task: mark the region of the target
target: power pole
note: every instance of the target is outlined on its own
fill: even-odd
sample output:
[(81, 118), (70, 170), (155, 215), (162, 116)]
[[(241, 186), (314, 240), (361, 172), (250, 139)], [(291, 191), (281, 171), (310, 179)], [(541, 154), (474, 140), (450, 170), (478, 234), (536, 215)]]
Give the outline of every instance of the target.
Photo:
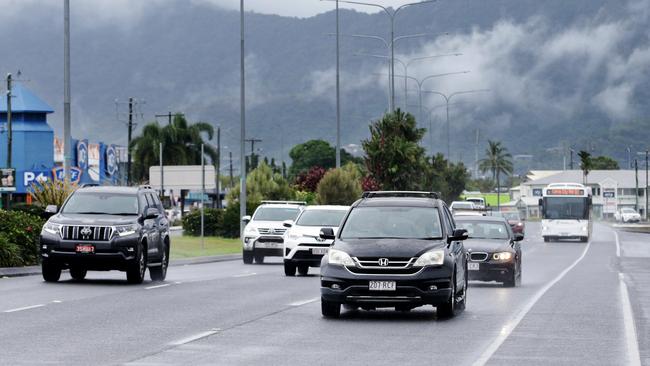
[(159, 157), (160, 171), (161, 189), (160, 194), (161, 200), (164, 196), (164, 177), (163, 150), (163, 144), (162, 141), (159, 145)]
[(648, 170), (649, 164), (648, 166), (648, 161), (649, 155), (648, 157), (649, 152), (647, 149), (645, 152), (645, 171), (646, 175), (645, 188), (645, 203), (644, 214), (646, 222), (648, 219), (648, 205), (649, 201), (648, 192)]
[(182, 117), (186, 116), (182, 113), (178, 113), (174, 114), (173, 115), (171, 111), (166, 114), (156, 114), (155, 117), (158, 118), (167, 117), (168, 119), (168, 125), (170, 125), (172, 124), (173, 116), (177, 115), (181, 117)]
[(639, 205), (638, 201), (639, 193), (638, 171), (638, 161), (635, 157), (634, 161), (635, 175), (636, 192), (635, 190), (635, 209), (638, 213), (639, 209)]
[(230, 185), (231, 189), (234, 188), (234, 184), (233, 169), (233, 164), (232, 153), (230, 150), (229, 155), (229, 159), (230, 163), (229, 165)]
[(246, 214), (246, 210), (247, 206), (246, 202), (247, 198), (246, 195), (247, 191), (246, 186), (246, 170), (245, 147), (245, 31), (244, 0), (240, 0), (240, 81), (241, 85), (240, 90), (240, 152), (241, 156), (240, 187), (240, 236), (243, 236), (243, 232), (246, 224), (241, 220)]
[(337, 121), (336, 130), (336, 155), (335, 153), (336, 161), (336, 168), (341, 168), (341, 156), (340, 152), (341, 146), (341, 138), (340, 107), (340, 40), (340, 36), (339, 7), (339, 1), (337, 0), (336, 3), (336, 99), (336, 117)]
[(255, 153), (254, 145), (258, 142), (262, 142), (264, 140), (255, 138), (251, 138), (249, 139), (245, 139), (245, 142), (250, 142), (251, 144), (251, 153), (250, 168), (253, 169), (253, 161)]
[[(8, 132), (7, 139), (8, 137), (7, 150), (7, 168), (11, 170), (12, 164), (12, 144), (13, 140), (12, 123), (12, 107), (11, 103), (12, 93), (12, 75), (9, 73), (6, 78), (7, 84), (6, 102), (7, 108), (7, 126)], [(9, 209), (11, 202), (11, 194), (9, 191), (6, 196), (6, 200), (5, 209)]]
[(131, 169), (132, 165), (131, 144), (132, 137), (133, 117), (133, 108), (134, 98), (130, 97), (129, 100), (129, 104), (128, 127), (128, 131), (127, 160), (127, 186), (131, 186), (132, 173)]
[(478, 164), (479, 158), (479, 144), (480, 130), (478, 127), (476, 130), (475, 150), (475, 176), (477, 180), (479, 176), (478, 168), (479, 162)]
[(573, 158), (574, 150), (572, 149), (570, 149), (570, 170), (573, 170), (574, 169), (574, 165)]
[(216, 178), (217, 208), (222, 209), (221, 194), (220, 174), (221, 160), (221, 155), (220, 132), (220, 127), (218, 127), (217, 130), (217, 150), (216, 173)]
[(70, 75), (70, 5), (69, 0), (64, 0), (64, 124), (63, 128), (64, 138), (64, 180), (66, 183), (70, 183), (70, 170), (72, 154), (71, 119), (71, 98)]

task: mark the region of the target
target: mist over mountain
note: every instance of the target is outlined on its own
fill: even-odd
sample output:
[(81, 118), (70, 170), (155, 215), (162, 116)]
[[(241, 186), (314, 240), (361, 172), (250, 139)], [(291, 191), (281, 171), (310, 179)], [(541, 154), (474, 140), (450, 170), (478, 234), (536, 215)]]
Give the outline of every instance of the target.
[[(473, 166), (476, 132), (479, 128), (481, 155), (487, 139), (501, 139), (513, 154), (533, 154), (533, 162), (519, 163), (518, 168), (562, 168), (562, 146), (613, 156), (627, 166), (627, 146), (632, 152), (646, 150), (650, 129), (650, 0), (463, 0), (413, 7), (398, 15), (397, 35), (424, 33), (429, 35), (396, 44), (397, 57), (402, 59), (459, 52), (463, 56), (439, 58), (412, 63), (408, 74), (417, 78), (466, 70), (471, 73), (430, 79), (423, 88), (445, 93), (486, 88), (491, 92), (456, 96), (451, 109), (452, 157)], [(138, 126), (167, 111), (183, 112), (192, 121), (204, 121), (223, 127), (223, 143), (238, 159), (239, 111), (239, 13), (204, 2), (176, 0), (125, 3), (124, 9), (104, 9), (91, 1), (73, 2), (72, 25), (73, 136), (122, 144), (126, 143), (125, 103), (130, 96), (146, 102), (139, 105)], [(327, 35), (335, 30), (334, 11), (306, 19), (247, 13), (247, 136), (263, 139), (261, 154), (287, 160), (290, 147), (311, 138), (335, 139), (335, 38)], [(59, 135), (62, 127), (63, 91), (62, 9), (57, 2), (3, 0), (18, 8), (0, 13), (0, 73), (21, 71), (26, 86), (38, 94), (56, 110), (49, 120)], [(355, 54), (388, 54), (381, 42), (342, 37), (342, 144), (357, 144), (368, 135), (368, 123), (388, 109), (386, 61)], [(341, 31), (347, 34), (369, 34), (389, 37), (387, 16), (342, 10)], [(443, 108), (435, 108), (432, 115), (433, 133), (422, 142), (437, 152), (447, 151)], [(409, 82), (408, 110), (418, 116), (416, 82)], [(425, 94), (423, 104), (427, 109), (444, 103), (440, 96)], [(399, 77), (396, 83), (397, 106), (404, 107), (404, 84)], [(401, 66), (396, 64), (396, 75), (404, 75)], [(429, 128), (428, 116), (420, 125)]]

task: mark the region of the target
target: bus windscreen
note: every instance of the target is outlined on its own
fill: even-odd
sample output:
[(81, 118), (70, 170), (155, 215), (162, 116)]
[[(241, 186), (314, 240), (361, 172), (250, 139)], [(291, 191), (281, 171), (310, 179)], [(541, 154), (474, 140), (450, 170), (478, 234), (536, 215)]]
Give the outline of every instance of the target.
[(544, 207), (543, 218), (553, 220), (578, 220), (589, 219), (589, 210), (588, 199), (584, 197), (546, 197), (544, 200)]

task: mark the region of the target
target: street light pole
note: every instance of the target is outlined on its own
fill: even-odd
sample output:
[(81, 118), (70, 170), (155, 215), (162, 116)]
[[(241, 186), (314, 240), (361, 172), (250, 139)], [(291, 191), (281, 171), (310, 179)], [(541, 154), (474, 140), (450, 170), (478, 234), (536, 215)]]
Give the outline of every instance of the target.
[(647, 149), (645, 152), (645, 170), (646, 175), (645, 190), (645, 206), (644, 213), (645, 219), (647, 222), (648, 218), (648, 206), (649, 201), (648, 192), (648, 169), (649, 165), (648, 158), (649, 151)]
[(340, 30), (339, 7), (339, 1), (337, 0), (336, 3), (336, 123), (337, 123), (336, 127), (337, 131), (336, 140), (336, 168), (341, 168), (341, 156), (340, 152), (341, 146), (341, 134), (340, 111)]
[(241, 159), (240, 164), (241, 165), (240, 172), (240, 236), (242, 235), (245, 225), (241, 218), (246, 215), (246, 182), (245, 135), (245, 48), (244, 17), (244, 0), (240, 0), (240, 72), (240, 84), (241, 82), (240, 95), (240, 155)]
[(201, 208), (200, 206), (201, 214), (201, 249), (203, 250), (205, 249), (204, 242), (204, 209), (205, 201), (204, 203), (205, 195), (205, 160), (204, 149), (204, 145), (202, 142), (201, 147), (201, 157), (202, 179), (201, 186), (202, 184), (201, 197)]
[(64, 124), (63, 128), (64, 138), (64, 180), (66, 184), (70, 183), (70, 171), (72, 150), (71, 127), (71, 98), (70, 75), (70, 4), (69, 0), (64, 0)]

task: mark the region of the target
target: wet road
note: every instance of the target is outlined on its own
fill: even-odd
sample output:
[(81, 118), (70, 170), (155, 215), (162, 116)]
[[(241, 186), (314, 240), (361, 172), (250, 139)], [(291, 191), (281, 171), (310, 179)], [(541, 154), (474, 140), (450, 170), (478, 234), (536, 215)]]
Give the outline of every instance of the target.
[(648, 332), (650, 309), (650, 243), (647, 234), (616, 233), (606, 225), (596, 225), (591, 242), (542, 243), (537, 223), (528, 224), (527, 239), (522, 243), (523, 275), (521, 288), (504, 288), (495, 283), (472, 283), (468, 295), (468, 307), (457, 318), (438, 321), (433, 307), (423, 307), (405, 314), (387, 310), (344, 312), (339, 320), (323, 319), (320, 314), (318, 270), (308, 277), (285, 278), (279, 261), (261, 265), (244, 265), (238, 261), (171, 267), (165, 284), (147, 282), (137, 286), (127, 285), (121, 272), (91, 272), (83, 283), (72, 282), (65, 273), (60, 283), (46, 285), (39, 276), (0, 279), (0, 364), (121, 364), (144, 365), (172, 364), (265, 365), (313, 364), (382, 365), (397, 364), (510, 365), (650, 365), (650, 337)]

